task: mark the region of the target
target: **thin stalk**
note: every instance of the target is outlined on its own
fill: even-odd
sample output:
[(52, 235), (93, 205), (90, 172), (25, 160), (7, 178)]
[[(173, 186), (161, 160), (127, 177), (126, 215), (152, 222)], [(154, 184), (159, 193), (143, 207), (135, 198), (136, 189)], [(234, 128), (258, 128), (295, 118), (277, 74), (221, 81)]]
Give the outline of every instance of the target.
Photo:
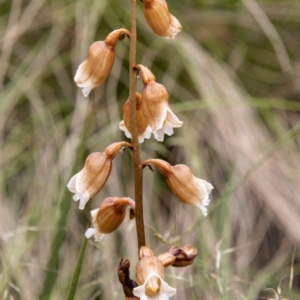
[(138, 244), (138, 250), (141, 246), (145, 246), (144, 220), (143, 219), (143, 196), (142, 192), (143, 184), (143, 172), (141, 167), (141, 163), (139, 147), (137, 130), (136, 117), (136, 99), (135, 95), (136, 89), (136, 72), (132, 69), (136, 64), (136, 4), (136, 0), (131, 0), (132, 4), (131, 21), (130, 53), (129, 64), (129, 92), (130, 108), (131, 126), (132, 144), (134, 148), (133, 151), (134, 171), (135, 189), (135, 200), (136, 204), (135, 213), (136, 225)]

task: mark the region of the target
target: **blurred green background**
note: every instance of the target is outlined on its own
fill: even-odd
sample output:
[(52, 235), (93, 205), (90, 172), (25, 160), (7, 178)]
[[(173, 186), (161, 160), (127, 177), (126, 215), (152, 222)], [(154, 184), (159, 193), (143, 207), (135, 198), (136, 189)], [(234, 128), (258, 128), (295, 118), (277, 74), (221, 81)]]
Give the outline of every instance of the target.
[[(178, 289), (173, 299), (211, 300), (217, 299), (300, 299), (299, 239), (300, 235), (300, 0), (202, 0), (168, 1), (169, 9), (181, 22), (183, 30), (174, 41), (156, 37), (147, 26), (142, 11), (142, 3), (138, 2), (138, 30), (137, 61), (151, 69), (159, 82), (165, 85), (170, 94), (170, 106), (185, 124), (161, 144), (152, 139), (141, 145), (142, 159), (163, 158), (173, 164), (183, 163), (189, 165), (195, 176), (205, 179), (214, 185), (207, 218), (198, 210), (178, 202), (169, 190), (159, 172), (144, 171), (144, 198), (147, 245), (157, 254), (167, 251), (171, 245), (181, 246), (192, 243), (200, 251), (192, 266), (180, 269), (167, 268), (166, 281)], [(114, 160), (112, 173), (104, 189), (87, 204), (85, 211), (80, 211), (66, 185), (71, 176), (82, 168), (86, 157), (91, 152), (102, 151), (111, 143), (126, 139), (117, 127), (122, 118), (122, 106), (128, 96), (128, 40), (120, 41), (116, 48), (117, 55), (111, 74), (105, 84), (93, 91), (88, 99), (84, 98), (73, 80), (77, 67), (86, 57), (89, 46), (96, 40), (103, 40), (110, 31), (123, 27), (129, 29), (131, 1), (109, 0), (94, 1), (86, 0), (1, 0), (0, 5), (0, 277), (0, 299), (65, 299), (84, 234), (90, 218), (89, 211), (98, 207), (106, 196), (134, 196), (131, 152), (127, 151)], [(125, 299), (117, 277), (117, 267), (121, 257), (131, 260), (131, 274), (133, 279), (137, 255), (135, 224), (127, 218), (118, 230), (99, 243), (89, 241), (75, 299)], [(138, 92), (143, 87), (138, 79)]]

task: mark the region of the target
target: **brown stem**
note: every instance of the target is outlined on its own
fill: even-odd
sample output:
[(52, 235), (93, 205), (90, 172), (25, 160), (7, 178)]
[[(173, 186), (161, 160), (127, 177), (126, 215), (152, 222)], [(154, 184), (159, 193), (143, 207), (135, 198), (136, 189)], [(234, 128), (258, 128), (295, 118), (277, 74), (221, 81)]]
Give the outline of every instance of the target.
[(144, 227), (143, 212), (142, 191), (143, 185), (143, 172), (141, 167), (141, 163), (138, 139), (136, 119), (136, 99), (135, 95), (136, 85), (136, 72), (133, 68), (136, 64), (136, 0), (131, 0), (132, 4), (131, 21), (130, 53), (130, 68), (129, 72), (130, 82), (129, 92), (130, 108), (131, 124), (132, 144), (134, 148), (132, 152), (133, 153), (134, 167), (135, 191), (135, 200), (136, 204), (135, 213), (136, 224), (138, 244), (138, 250), (142, 246), (146, 246), (145, 239)]

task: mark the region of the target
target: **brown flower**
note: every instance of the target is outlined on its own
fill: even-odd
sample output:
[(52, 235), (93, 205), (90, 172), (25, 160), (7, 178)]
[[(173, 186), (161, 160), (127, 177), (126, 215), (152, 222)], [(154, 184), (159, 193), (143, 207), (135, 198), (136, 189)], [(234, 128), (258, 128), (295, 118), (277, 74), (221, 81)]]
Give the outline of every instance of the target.
[[(140, 259), (136, 266), (136, 279), (139, 286), (133, 289), (133, 294), (141, 299), (146, 300), (165, 300), (172, 296), (176, 293), (176, 289), (169, 286), (164, 280), (164, 266), (158, 258), (154, 256), (151, 250), (146, 247), (141, 247), (140, 254)], [(146, 254), (146, 256), (143, 255)]]
[(209, 195), (213, 187), (211, 184), (204, 180), (198, 178), (193, 175), (189, 167), (185, 166), (187, 165), (180, 164), (172, 166), (167, 162), (163, 160), (159, 159), (148, 159), (142, 163), (143, 168), (152, 162), (165, 177), (167, 184), (172, 191), (181, 202), (191, 205), (199, 207), (202, 211), (205, 217), (207, 214), (207, 210), (206, 206), (208, 206), (210, 201), (209, 199)]
[[(139, 143), (143, 143), (145, 139), (149, 139), (151, 136), (152, 131), (146, 119), (142, 110), (142, 95), (136, 92), (136, 119), (137, 129), (138, 139)], [(123, 106), (123, 119), (124, 120), (119, 123), (119, 127), (123, 132), (124, 130), (126, 137), (131, 138), (132, 137), (131, 133), (130, 102), (128, 99)]]
[(165, 87), (161, 84), (156, 82), (155, 76), (149, 69), (142, 65), (138, 63), (134, 68), (140, 72), (143, 81), (144, 87), (142, 94), (142, 109), (145, 117), (151, 128), (155, 138), (159, 141), (164, 141), (164, 134), (171, 135), (174, 133), (172, 128), (177, 128), (182, 126), (183, 122), (179, 120), (175, 114), (172, 111), (169, 105), (169, 95)]
[(74, 79), (78, 86), (82, 88), (83, 95), (87, 97), (92, 89), (96, 87), (101, 85), (107, 78), (110, 72), (114, 62), (115, 54), (114, 47), (118, 41), (124, 39), (125, 36), (130, 37), (130, 32), (125, 29), (119, 29), (113, 31), (108, 35), (104, 41), (99, 41), (95, 42), (90, 46), (87, 59), (81, 64), (79, 66), (75, 75)]
[(144, 4), (143, 9), (144, 15), (147, 22), (151, 29), (159, 36), (168, 38), (173, 39), (182, 29), (181, 25), (177, 19), (169, 12), (167, 2), (164, 0), (141, 0)]
[(96, 152), (89, 155), (86, 160), (83, 169), (72, 177), (67, 185), (68, 189), (73, 193), (75, 193), (72, 200), (76, 201), (80, 200), (79, 209), (84, 209), (85, 205), (89, 199), (93, 197), (102, 189), (108, 178), (110, 174), (112, 166), (112, 161), (121, 148), (132, 148), (132, 145), (127, 142), (118, 142), (112, 144), (106, 148), (104, 152)]
[(89, 238), (94, 235), (96, 241), (100, 240), (103, 234), (107, 234), (112, 232), (116, 230), (124, 220), (126, 213), (126, 209), (129, 205), (133, 209), (135, 209), (135, 202), (130, 198), (109, 197), (104, 200), (98, 209), (91, 211), (93, 227), (88, 229), (85, 234), (86, 237)]

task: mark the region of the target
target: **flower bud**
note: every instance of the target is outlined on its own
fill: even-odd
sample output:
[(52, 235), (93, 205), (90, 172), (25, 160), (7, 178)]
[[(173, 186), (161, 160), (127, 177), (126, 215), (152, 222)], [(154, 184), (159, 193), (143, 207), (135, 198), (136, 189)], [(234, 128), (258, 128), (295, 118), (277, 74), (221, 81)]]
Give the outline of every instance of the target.
[(112, 161), (120, 149), (126, 147), (132, 148), (132, 145), (126, 142), (118, 142), (113, 144), (112, 144), (103, 152), (96, 152), (89, 155), (86, 160), (83, 169), (72, 177), (67, 185), (68, 189), (73, 193), (75, 193), (72, 200), (76, 201), (80, 200), (79, 209), (84, 209), (85, 205), (89, 199), (93, 197), (102, 189), (106, 182), (110, 174), (112, 167)]
[(141, 0), (144, 4), (143, 9), (144, 15), (147, 22), (151, 29), (159, 36), (168, 38), (173, 39), (182, 29), (181, 25), (177, 19), (173, 15), (169, 13), (167, 2), (164, 0)]
[(91, 211), (92, 218), (93, 228), (89, 228), (86, 232), (86, 237), (88, 238), (94, 235), (96, 241), (100, 240), (103, 234), (107, 234), (112, 232), (116, 230), (124, 220), (126, 213), (126, 208), (129, 206), (135, 210), (135, 203), (132, 199), (123, 197), (124, 198), (113, 197), (109, 197), (104, 200), (98, 209)]
[[(143, 143), (145, 138), (148, 139), (152, 136), (151, 135), (152, 131), (143, 113), (142, 108), (142, 95), (136, 92), (136, 120), (138, 139), (139, 143)], [(131, 132), (131, 125), (130, 106), (130, 102), (128, 99), (123, 106), (123, 121), (120, 122), (119, 127), (123, 132), (124, 130), (126, 137), (131, 138), (132, 137)]]
[(74, 79), (78, 86), (82, 88), (83, 95), (87, 97), (92, 89), (104, 83), (108, 76), (110, 72), (114, 62), (115, 54), (114, 48), (118, 40), (122, 40), (125, 36), (130, 37), (130, 32), (125, 29), (120, 29), (112, 31), (106, 38), (105, 41), (99, 41), (95, 42), (90, 46), (87, 59), (81, 64), (79, 66), (75, 75)]
[(175, 262), (172, 265), (172, 266), (177, 267), (184, 267), (192, 264), (194, 260), (194, 259), (198, 254), (198, 252), (196, 248), (191, 245), (187, 245), (182, 248), (178, 248), (177, 246), (172, 246), (169, 250), (170, 254), (175, 258)]
[(142, 94), (142, 107), (143, 113), (149, 125), (150, 125), (155, 138), (159, 141), (164, 141), (164, 134), (171, 135), (174, 133), (172, 128), (177, 128), (182, 126), (183, 122), (179, 120), (175, 114), (172, 111), (169, 105), (169, 95), (165, 87), (161, 84), (157, 83), (154, 75), (149, 69), (142, 65), (138, 63), (134, 68), (140, 72), (143, 81), (144, 87)]
[(142, 163), (143, 168), (152, 162), (158, 169), (166, 178), (166, 182), (169, 187), (178, 199), (180, 201), (187, 204), (199, 207), (202, 211), (203, 215), (206, 216), (207, 214), (207, 210), (206, 206), (208, 206), (210, 201), (209, 199), (209, 195), (213, 187), (211, 184), (204, 180), (198, 178), (193, 175), (189, 167), (185, 166), (187, 165), (180, 164), (172, 166), (167, 162), (163, 160), (157, 159), (148, 159)]
[[(136, 279), (139, 286), (133, 289), (134, 295), (146, 300), (155, 299), (168, 299), (167, 297), (173, 296), (176, 292), (176, 290), (168, 285), (164, 280), (164, 266), (160, 260), (156, 257), (152, 255), (148, 256), (143, 256), (139, 261), (136, 266)], [(149, 252), (145, 248), (141, 251), (151, 254), (152, 252), (149, 248)]]
[(175, 263), (175, 257), (169, 252), (168, 252), (158, 255), (158, 259), (161, 261), (164, 266), (165, 267), (167, 267), (174, 264), (172, 263)]

